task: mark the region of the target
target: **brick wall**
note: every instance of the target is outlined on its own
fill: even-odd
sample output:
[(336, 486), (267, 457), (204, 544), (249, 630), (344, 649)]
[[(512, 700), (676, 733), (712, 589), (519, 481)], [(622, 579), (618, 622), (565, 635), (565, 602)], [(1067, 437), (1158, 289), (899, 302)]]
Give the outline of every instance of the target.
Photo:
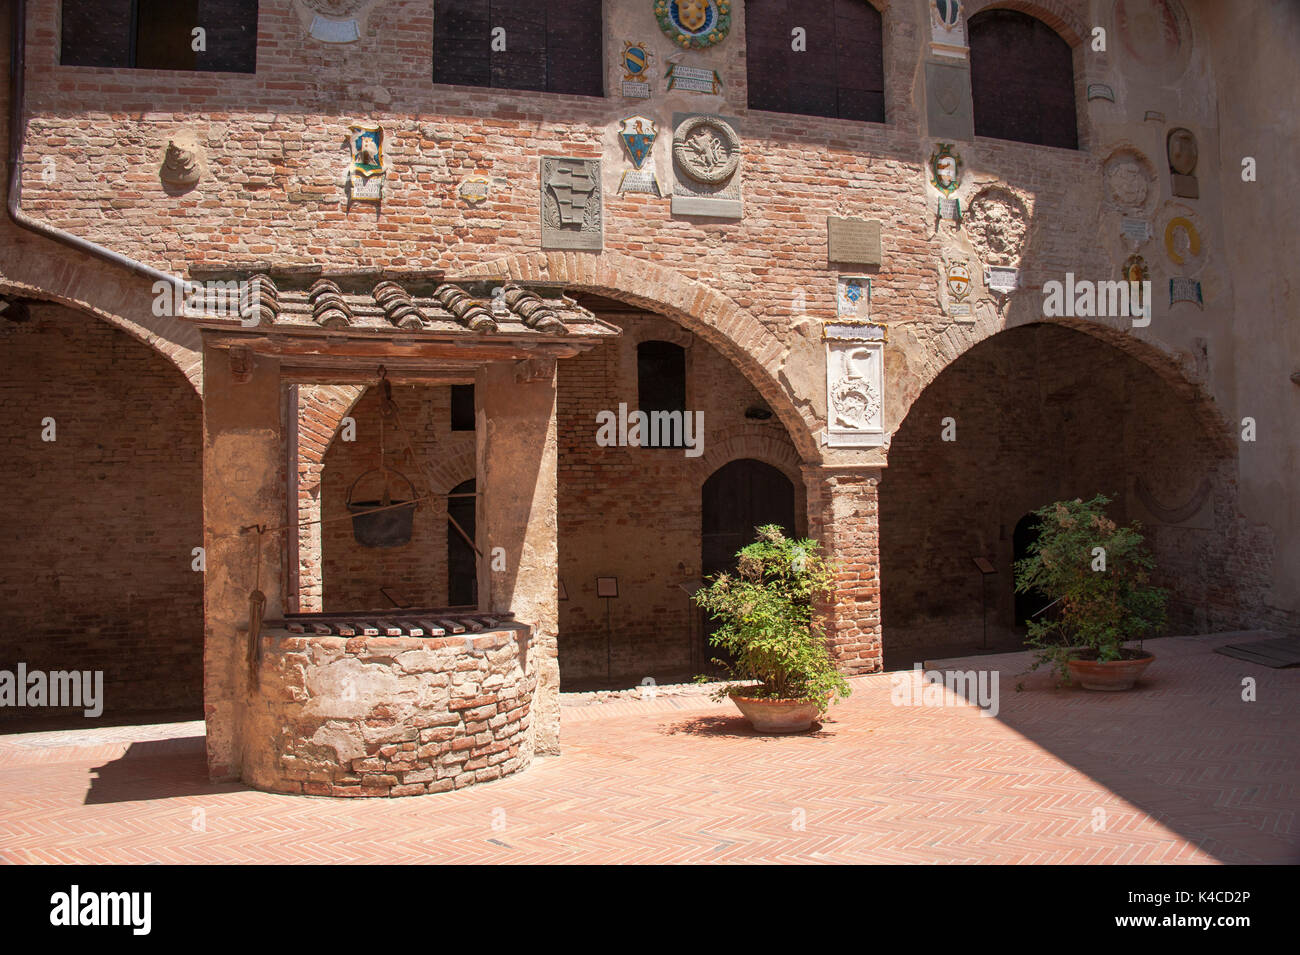
[[(199, 397), (173, 364), (144, 344), (92, 316), (52, 304), (34, 303), (27, 324), (0, 321), (0, 476), (4, 533), (0, 553), (0, 670), (24, 661), (30, 669), (103, 669), (106, 719), (137, 710), (201, 706), (203, 645), (202, 574), (191, 571), (191, 549), (202, 545)], [(0, 719), (48, 716), (51, 710), (0, 710)], [(57, 441), (41, 441), (42, 418), (55, 419)]]

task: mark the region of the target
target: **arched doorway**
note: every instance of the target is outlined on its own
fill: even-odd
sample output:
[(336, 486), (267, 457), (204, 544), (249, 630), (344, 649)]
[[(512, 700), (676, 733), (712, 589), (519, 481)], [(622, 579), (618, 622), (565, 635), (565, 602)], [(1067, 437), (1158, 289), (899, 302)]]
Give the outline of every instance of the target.
[[(973, 346), (945, 367), (914, 401), (892, 441), (879, 492), (883, 645), (886, 669), (907, 667), (918, 661), (1023, 648), (1025, 614), (1040, 608), (1015, 596), (1013, 564), (1033, 537), (1025, 515), (1051, 501), (1107, 495), (1110, 517), (1123, 523), (1138, 519), (1157, 562), (1157, 582), (1171, 589), (1169, 633), (1182, 634), (1237, 628), (1242, 618), (1237, 596), (1218, 582), (1233, 579), (1232, 561), (1242, 559), (1235, 493), (1236, 464), (1229, 442), (1210, 428), (1200, 399), (1154, 356), (1150, 363), (1134, 357), (1140, 346), (1125, 339), (1123, 351), (1093, 332), (1042, 322), (1010, 328)], [(1166, 509), (1152, 508), (1147, 489), (1159, 488)]]
[(476, 479), (469, 479), (454, 487), (449, 494), (447, 505), (447, 560), (449, 605), (454, 606), (478, 606), (476, 553), (469, 542), (475, 539), (475, 503)]
[[(780, 525), (788, 535), (795, 533), (795, 497), (793, 484), (781, 471), (758, 460), (739, 459), (722, 466), (705, 481), (701, 493), (701, 559), (702, 577), (706, 580), (735, 568), (737, 552), (757, 539), (757, 528), (770, 524)], [(712, 659), (730, 660), (724, 652), (707, 644), (715, 626), (701, 610), (700, 638), (693, 654), (693, 664), (702, 671), (713, 670)]]

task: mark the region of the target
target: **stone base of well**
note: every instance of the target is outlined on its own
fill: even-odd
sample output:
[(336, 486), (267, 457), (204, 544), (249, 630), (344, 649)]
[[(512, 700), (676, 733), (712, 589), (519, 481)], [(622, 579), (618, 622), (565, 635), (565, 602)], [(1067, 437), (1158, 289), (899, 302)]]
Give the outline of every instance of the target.
[(505, 776), (528, 766), (533, 753), (529, 722), (536, 680), (526, 666), (530, 629), (517, 623), (497, 623), (492, 629), (460, 635), (426, 636), (351, 636), (302, 634), (275, 627), (262, 634), (257, 683), (245, 715), (243, 780), (256, 788), (277, 792), (335, 796), (404, 796), (446, 791)]

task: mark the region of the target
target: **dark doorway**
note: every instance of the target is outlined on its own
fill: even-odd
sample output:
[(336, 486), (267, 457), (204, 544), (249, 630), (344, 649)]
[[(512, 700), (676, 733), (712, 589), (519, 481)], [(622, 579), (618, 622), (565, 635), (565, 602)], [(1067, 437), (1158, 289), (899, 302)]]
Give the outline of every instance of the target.
[[(756, 528), (768, 524), (779, 524), (789, 536), (795, 532), (795, 494), (792, 482), (776, 468), (753, 459), (739, 459), (723, 466), (707, 479), (702, 490), (702, 549), (701, 572), (706, 581), (717, 574), (735, 568), (737, 551), (756, 540)], [(706, 618), (701, 630), (704, 644), (700, 661), (702, 666), (715, 657), (725, 658), (706, 642), (714, 628)]]
[[(1014, 598), (1014, 625), (1023, 630), (1030, 619), (1035, 619), (1051, 602), (1038, 589), (1025, 592), (1016, 592)], [(1029, 547), (1039, 539), (1040, 522), (1038, 517), (1032, 513), (1027, 513), (1017, 523), (1013, 532), (1013, 562), (1021, 560), (1029, 556)]]
[(453, 488), (448, 499), (447, 545), (448, 551), (448, 599), (451, 606), (477, 606), (477, 567), (475, 551), (454, 525), (453, 520), (472, 540), (475, 536), (475, 497), (458, 495), (473, 495), (476, 490), (476, 479), (469, 479)]

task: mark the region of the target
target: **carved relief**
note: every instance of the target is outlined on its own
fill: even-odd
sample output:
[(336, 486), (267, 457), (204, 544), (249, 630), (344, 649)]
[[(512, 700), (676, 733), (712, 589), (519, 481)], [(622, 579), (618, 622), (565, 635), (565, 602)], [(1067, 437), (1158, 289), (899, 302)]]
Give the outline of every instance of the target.
[(1195, 136), (1191, 130), (1179, 127), (1170, 131), (1167, 137), (1167, 155), (1171, 177), (1173, 195), (1188, 198), (1199, 198), (1198, 180), (1195, 174), (1198, 158), (1198, 148)]
[(179, 134), (168, 141), (159, 174), (161, 180), (165, 185), (179, 189), (186, 189), (196, 184), (201, 176), (202, 157), (200, 145), (193, 137), (183, 134)]
[(1127, 210), (1139, 210), (1146, 206), (1152, 191), (1151, 187), (1154, 182), (1154, 172), (1146, 158), (1134, 150), (1125, 149), (1114, 153), (1105, 163), (1103, 171), (1108, 197), (1115, 206)]
[(673, 159), (675, 184), (673, 192), (672, 210), (675, 214), (702, 215), (732, 218), (741, 218), (740, 168), (741, 152), (740, 141), (732, 120), (717, 116), (676, 114), (674, 118)]
[(1025, 203), (1014, 193), (1002, 187), (994, 186), (985, 189), (975, 196), (962, 222), (979, 257), (986, 264), (1014, 266), (1018, 264), (1027, 237), (1029, 217)]
[(877, 445), (883, 442), (883, 343), (840, 340), (827, 340), (828, 443), (834, 446)]
[(1128, 60), (1140, 70), (1150, 76), (1166, 80), (1176, 79), (1186, 68), (1192, 47), (1190, 26), (1186, 14), (1178, 0), (1114, 0), (1114, 18), (1120, 46)]
[(543, 157), (541, 161), (541, 211), (543, 248), (600, 250), (603, 242), (601, 207), (602, 202), (600, 160), (563, 157)]

